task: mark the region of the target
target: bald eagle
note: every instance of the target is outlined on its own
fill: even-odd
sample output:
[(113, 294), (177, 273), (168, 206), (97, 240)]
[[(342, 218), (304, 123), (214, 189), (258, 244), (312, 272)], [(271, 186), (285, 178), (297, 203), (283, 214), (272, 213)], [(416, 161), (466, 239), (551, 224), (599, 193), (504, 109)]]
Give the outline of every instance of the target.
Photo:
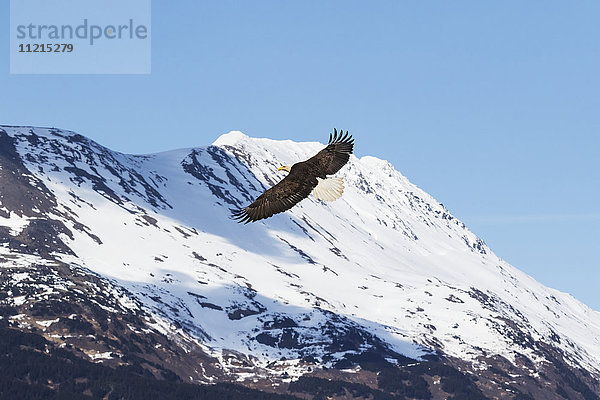
[(330, 134), (328, 145), (313, 157), (305, 161), (297, 163), (291, 166), (287, 165), (281, 166), (277, 171), (287, 171), (288, 175), (278, 183), (266, 191), (247, 207), (233, 211), (231, 216), (238, 221), (246, 223), (261, 220), (290, 209), (312, 192), (317, 199), (328, 201), (333, 201), (341, 197), (344, 189), (342, 178), (328, 178), (327, 176), (337, 173), (348, 161), (353, 151), (354, 138), (347, 132), (334, 130), (334, 135)]

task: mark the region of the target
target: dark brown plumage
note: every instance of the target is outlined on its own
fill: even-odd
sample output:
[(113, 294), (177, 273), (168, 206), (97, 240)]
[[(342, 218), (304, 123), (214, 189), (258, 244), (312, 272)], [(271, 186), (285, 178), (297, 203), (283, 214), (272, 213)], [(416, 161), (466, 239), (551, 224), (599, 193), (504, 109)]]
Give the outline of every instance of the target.
[(318, 178), (324, 179), (340, 170), (347, 162), (353, 151), (353, 137), (347, 132), (334, 130), (334, 135), (330, 134), (328, 146), (308, 160), (294, 164), (285, 178), (258, 197), (253, 203), (246, 207), (233, 212), (232, 216), (239, 222), (248, 223), (271, 217), (275, 214), (288, 210), (309, 195), (318, 183)]

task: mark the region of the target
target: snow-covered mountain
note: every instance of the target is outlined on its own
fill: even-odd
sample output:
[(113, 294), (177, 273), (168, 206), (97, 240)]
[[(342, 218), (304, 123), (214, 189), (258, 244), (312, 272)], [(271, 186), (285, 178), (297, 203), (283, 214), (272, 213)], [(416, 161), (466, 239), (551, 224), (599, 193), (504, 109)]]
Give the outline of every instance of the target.
[[(391, 369), (420, 376), (430, 397), (404, 392), (408, 398), (444, 398), (450, 393), (449, 376), (459, 374), (472, 388), (470, 398), (600, 398), (600, 315), (567, 294), (548, 288), (497, 257), (483, 242), (441, 204), (407, 180), (387, 162), (373, 157), (352, 158), (340, 172), (347, 184), (343, 198), (330, 204), (309, 198), (290, 211), (258, 223), (241, 225), (230, 218), (230, 210), (244, 206), (284, 176), (276, 167), (304, 160), (321, 149), (323, 144), (250, 138), (237, 131), (221, 136), (210, 146), (146, 155), (125, 155), (108, 149), (80, 135), (58, 129), (0, 126), (0, 294), (0, 303), (12, 309), (3, 316), (12, 327), (39, 333), (60, 347), (75, 348), (85, 358), (110, 365), (124, 364), (131, 353), (151, 362), (155, 370), (173, 371), (183, 379), (198, 383), (233, 381), (270, 391), (291, 390), (301, 375), (352, 383), (400, 397), (403, 392), (385, 385), (381, 371)], [(455, 372), (433, 371), (434, 365), (443, 365)], [(411, 386), (405, 377), (394, 380)]]

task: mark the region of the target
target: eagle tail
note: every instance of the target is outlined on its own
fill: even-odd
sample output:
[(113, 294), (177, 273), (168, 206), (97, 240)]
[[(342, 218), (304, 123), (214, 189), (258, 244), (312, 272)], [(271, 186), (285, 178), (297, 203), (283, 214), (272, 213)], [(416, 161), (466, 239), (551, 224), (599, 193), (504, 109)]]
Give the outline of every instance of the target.
[(318, 200), (329, 201), (334, 201), (338, 199), (342, 196), (344, 189), (344, 183), (342, 177), (335, 178), (331, 178), (323, 179), (318, 178), (319, 182), (317, 186), (313, 190), (313, 194)]

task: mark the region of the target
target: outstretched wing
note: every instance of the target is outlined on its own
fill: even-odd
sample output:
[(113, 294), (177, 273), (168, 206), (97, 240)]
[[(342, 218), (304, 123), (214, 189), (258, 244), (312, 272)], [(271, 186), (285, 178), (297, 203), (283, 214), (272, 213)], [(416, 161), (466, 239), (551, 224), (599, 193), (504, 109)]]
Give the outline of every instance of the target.
[(305, 162), (315, 166), (319, 176), (323, 178), (327, 175), (335, 174), (338, 171), (348, 162), (350, 155), (353, 151), (354, 140), (347, 130), (345, 134), (342, 130), (339, 133), (335, 128), (333, 136), (330, 133), (329, 142), (327, 147)]
[(316, 177), (299, 174), (291, 173), (278, 183), (266, 191), (256, 199), (253, 203), (246, 207), (232, 212), (232, 216), (239, 222), (248, 223), (271, 217), (275, 214), (288, 210), (309, 195), (313, 189), (318, 183)]

